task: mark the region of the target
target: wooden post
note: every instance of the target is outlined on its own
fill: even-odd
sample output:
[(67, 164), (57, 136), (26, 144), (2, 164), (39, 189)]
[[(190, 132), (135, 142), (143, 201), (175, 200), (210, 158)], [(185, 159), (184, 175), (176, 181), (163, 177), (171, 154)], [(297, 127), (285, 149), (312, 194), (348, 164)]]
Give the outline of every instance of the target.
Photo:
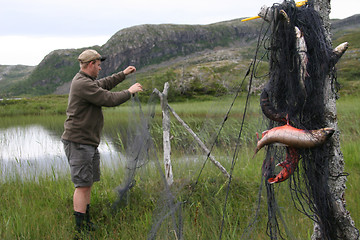
[(168, 183), (170, 186), (173, 182), (173, 178), (171, 161), (170, 157), (171, 153), (170, 134), (170, 122), (169, 109), (174, 116), (183, 126), (194, 138), (199, 145), (205, 152), (208, 156), (212, 163), (228, 178), (230, 178), (230, 174), (226, 170), (211, 154), (209, 149), (206, 146), (200, 139), (192, 130), (176, 113), (168, 104), (167, 97), (169, 85), (167, 81), (164, 86), (164, 90), (163, 93), (156, 89), (156, 88), (152, 91), (157, 94), (160, 98), (162, 108), (163, 118), (163, 137), (164, 157), (165, 175)]
[(171, 161), (171, 157), (170, 159), (171, 154), (170, 133), (170, 118), (168, 108), (168, 102), (167, 100), (169, 85), (167, 81), (164, 85), (164, 89), (162, 94), (159, 90), (158, 91), (155, 87), (154, 92), (158, 94), (160, 98), (162, 110), (163, 120), (162, 122), (163, 126), (163, 141), (164, 155), (164, 159), (165, 175), (168, 185), (171, 186), (173, 182), (173, 175)]
[[(336, 229), (339, 239), (348, 240), (353, 240), (360, 239), (359, 235), (359, 231), (355, 228), (355, 224), (346, 208), (344, 194), (345, 196), (346, 183), (347, 179), (345, 175), (343, 175), (344, 167), (344, 158), (340, 148), (340, 139), (337, 121), (336, 97), (332, 90), (332, 80), (325, 81), (324, 102), (326, 114), (326, 126), (333, 128), (336, 130), (329, 145), (329, 170), (331, 176), (340, 176), (338, 177), (329, 178), (329, 186), (333, 201), (332, 205), (334, 214), (335, 223), (333, 225)], [(326, 31), (327, 39), (331, 44), (330, 23), (329, 14), (331, 9), (330, 4), (330, 0), (315, 0), (314, 3), (315, 10), (319, 13), (323, 20)], [(315, 240), (320, 239), (321, 233), (320, 235), (318, 226), (315, 222), (314, 228), (314, 232), (310, 239)]]

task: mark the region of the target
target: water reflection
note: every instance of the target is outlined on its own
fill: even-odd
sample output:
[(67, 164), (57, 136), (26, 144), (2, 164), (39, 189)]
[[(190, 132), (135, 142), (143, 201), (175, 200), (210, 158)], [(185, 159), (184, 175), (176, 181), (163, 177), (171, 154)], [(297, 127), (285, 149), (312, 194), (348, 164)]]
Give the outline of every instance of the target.
[[(4, 180), (12, 178), (31, 179), (37, 179), (38, 176), (48, 175), (57, 178), (61, 174), (65, 174), (69, 173), (69, 168), (66, 157), (63, 150), (63, 145), (60, 140), (60, 136), (46, 129), (40, 125), (31, 125), (24, 127), (18, 126), (5, 129), (0, 129), (0, 144), (1, 148), (0, 155), (0, 174), (1, 180)], [(99, 148), (102, 164), (116, 166), (122, 162), (123, 156), (118, 152), (110, 140), (106, 138), (103, 138)]]

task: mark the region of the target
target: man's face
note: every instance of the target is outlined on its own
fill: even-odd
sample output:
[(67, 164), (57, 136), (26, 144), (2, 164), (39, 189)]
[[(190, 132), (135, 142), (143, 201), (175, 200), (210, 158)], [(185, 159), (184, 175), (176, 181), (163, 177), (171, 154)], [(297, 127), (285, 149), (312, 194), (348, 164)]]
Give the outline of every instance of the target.
[(95, 62), (93, 61), (89, 63), (89, 69), (92, 77), (97, 78), (100, 70), (101, 70), (101, 62), (100, 60), (96, 60)]

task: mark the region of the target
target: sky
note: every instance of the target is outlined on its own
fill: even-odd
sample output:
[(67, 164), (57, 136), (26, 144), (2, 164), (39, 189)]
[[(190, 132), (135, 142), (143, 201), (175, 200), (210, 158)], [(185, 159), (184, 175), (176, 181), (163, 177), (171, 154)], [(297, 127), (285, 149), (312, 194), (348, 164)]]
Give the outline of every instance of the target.
[[(0, 65), (14, 65), (18, 64), (34, 66), (39, 64), (44, 57), (52, 51), (58, 49), (79, 48), (105, 44), (107, 40), (119, 30), (130, 27), (143, 24), (162, 24), (166, 23), (177, 24), (208, 24), (246, 17), (256, 16), (263, 5), (271, 6), (275, 3), (281, 3), (281, 0), (258, 0), (254, 1), (236, 0), (135, 0), (128, 1), (110, 0), (5, 0), (0, 0)], [(337, 18), (342, 19), (360, 13), (360, 0), (331, 0), (331, 11), (330, 18)]]

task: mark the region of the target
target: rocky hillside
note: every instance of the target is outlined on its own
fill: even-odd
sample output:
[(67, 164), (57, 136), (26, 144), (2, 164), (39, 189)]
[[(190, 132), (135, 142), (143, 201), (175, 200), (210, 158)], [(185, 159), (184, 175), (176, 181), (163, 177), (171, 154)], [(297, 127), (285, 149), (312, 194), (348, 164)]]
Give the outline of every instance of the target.
[[(176, 94), (185, 96), (197, 94), (219, 94), (228, 92), (237, 87), (239, 82), (242, 78), (254, 53), (255, 45), (262, 24), (261, 20), (242, 22), (240, 18), (235, 20), (206, 25), (142, 25), (124, 29), (116, 33), (102, 46), (86, 47), (95, 49), (109, 58), (102, 65), (101, 77), (123, 69), (129, 65), (134, 65), (139, 70), (136, 75), (137, 81), (141, 81), (150, 92), (155, 87), (160, 88), (165, 81), (170, 81)], [(48, 54), (38, 66), (25, 78), (11, 84), (1, 85), (7, 81), (0, 80), (0, 96), (37, 95), (56, 93), (64, 95), (68, 92), (70, 81), (79, 68), (77, 57), (85, 48), (79, 49), (56, 50)], [(332, 21), (334, 37), (340, 38), (347, 34), (352, 34), (360, 29), (359, 22), (359, 14), (346, 19)], [(265, 63), (264, 66), (259, 66), (259, 71), (266, 71), (267, 67)], [(1, 74), (3, 68), (0, 68), (0, 77), (5, 74)], [(258, 78), (259, 84), (260, 86), (262, 79)]]
[[(247, 42), (252, 41), (257, 35), (258, 30), (257, 23), (244, 24), (238, 19), (233, 21), (217, 23), (210, 25), (144, 25), (123, 29), (113, 35), (105, 45), (92, 47), (108, 57), (108, 60), (103, 63), (100, 77), (120, 70), (129, 65), (133, 65), (140, 69), (146, 66), (163, 62), (178, 56), (185, 56), (191, 53), (197, 52), (218, 47), (241, 46), (246, 46)], [(7, 94), (11, 95), (28, 94), (47, 94), (52, 93), (71, 80), (74, 74), (78, 71), (79, 67), (76, 57), (85, 49), (69, 49), (65, 50), (56, 50), (47, 55), (39, 65), (33, 71), (26, 81), (7, 90)]]
[(336, 32), (347, 29), (359, 28), (360, 26), (360, 14), (357, 14), (352, 16), (341, 20), (342, 19), (337, 19), (331, 20), (332, 29)]
[(165, 61), (178, 56), (186, 56), (192, 53), (202, 51), (206, 49), (212, 49), (216, 47), (228, 47), (232, 46), (243, 47), (255, 39), (259, 31), (257, 22), (247, 24), (241, 23), (240, 19), (204, 26), (200, 25), (144, 25), (127, 28), (116, 33), (101, 49), (109, 58), (109, 62), (105, 66), (103, 74), (106, 75), (112, 72), (122, 70), (125, 66), (134, 65), (140, 68)]
[(17, 65), (0, 65), (0, 89), (6, 89), (19, 82), (26, 80), (31, 73), (33, 71), (35, 67), (31, 66)]

